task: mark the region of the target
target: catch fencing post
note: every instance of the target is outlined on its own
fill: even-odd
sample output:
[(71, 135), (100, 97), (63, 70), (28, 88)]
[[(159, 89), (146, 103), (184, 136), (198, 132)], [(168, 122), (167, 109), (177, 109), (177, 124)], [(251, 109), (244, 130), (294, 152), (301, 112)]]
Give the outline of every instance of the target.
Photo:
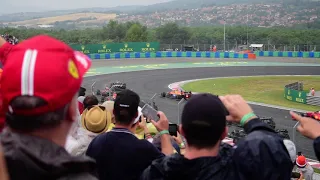
[(293, 141), (296, 145), (295, 137), (296, 133), (296, 130), (297, 126), (301, 123), (299, 122), (298, 122), (294, 125), (292, 135)]
[(92, 95), (95, 95), (94, 90), (94, 85), (96, 84), (96, 80), (91, 86), (91, 89)]
[(185, 101), (183, 100), (185, 99), (181, 99), (178, 104), (178, 125), (180, 125), (180, 104)]
[(154, 98), (155, 98), (157, 94), (156, 92), (150, 99), (152, 102)]

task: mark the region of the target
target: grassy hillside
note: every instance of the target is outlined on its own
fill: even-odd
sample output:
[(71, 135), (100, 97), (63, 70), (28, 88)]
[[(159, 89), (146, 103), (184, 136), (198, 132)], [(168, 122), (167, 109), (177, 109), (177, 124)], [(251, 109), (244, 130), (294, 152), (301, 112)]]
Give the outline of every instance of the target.
[(88, 23), (93, 22), (101, 22), (110, 20), (116, 18), (116, 14), (95, 13), (94, 13), (77, 13), (73, 14), (69, 14), (65, 15), (57, 16), (42, 18), (35, 19), (22, 21), (15, 22), (11, 22), (11, 23), (16, 25), (35, 24), (44, 24), (44, 25), (48, 24), (52, 24), (56, 22), (69, 21), (79, 21)]

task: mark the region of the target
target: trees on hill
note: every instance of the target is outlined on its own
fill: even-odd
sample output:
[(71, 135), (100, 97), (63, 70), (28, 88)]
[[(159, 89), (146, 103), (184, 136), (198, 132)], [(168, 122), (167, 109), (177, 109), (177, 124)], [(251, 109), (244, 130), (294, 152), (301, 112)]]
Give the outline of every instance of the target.
[[(0, 28), (0, 34), (4, 34), (6, 33), (14, 35), (20, 40), (21, 40), (40, 34), (48, 34), (70, 44), (90, 44), (112, 42), (143, 42), (158, 41), (162, 44), (223, 44), (224, 40), (223, 27), (211, 26), (213, 27), (181, 27), (174, 23), (169, 23), (154, 29), (150, 29), (137, 22), (120, 23), (116, 21), (110, 21), (106, 26), (100, 29), (68, 30), (52, 30), (34, 29), (18, 28), (20, 29), (4, 28)], [(306, 29), (274, 28), (260, 28), (237, 26), (232, 27), (226, 26), (226, 44), (246, 44), (248, 34), (248, 43), (256, 43), (276, 45), (320, 45), (320, 30), (316, 29), (310, 30)]]

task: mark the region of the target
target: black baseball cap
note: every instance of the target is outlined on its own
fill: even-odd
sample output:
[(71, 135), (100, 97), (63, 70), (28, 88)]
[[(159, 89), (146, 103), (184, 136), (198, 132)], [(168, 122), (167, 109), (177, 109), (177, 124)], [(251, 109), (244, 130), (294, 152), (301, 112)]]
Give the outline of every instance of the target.
[(128, 89), (127, 89), (118, 93), (115, 100), (114, 105), (114, 114), (120, 116), (122, 116), (125, 112), (125, 114), (129, 114), (132, 117), (136, 115), (138, 111), (138, 107), (140, 102), (140, 98), (138, 94)]
[(218, 141), (225, 129), (226, 125), (226, 120), (227, 112), (222, 102), (218, 96), (206, 93), (202, 94), (197, 94), (192, 96), (185, 105), (182, 114), (181, 121), (182, 127), (186, 136), (187, 141), (189, 137), (198, 140), (198, 142), (203, 141), (204, 143), (207, 139), (209, 142), (213, 140)]

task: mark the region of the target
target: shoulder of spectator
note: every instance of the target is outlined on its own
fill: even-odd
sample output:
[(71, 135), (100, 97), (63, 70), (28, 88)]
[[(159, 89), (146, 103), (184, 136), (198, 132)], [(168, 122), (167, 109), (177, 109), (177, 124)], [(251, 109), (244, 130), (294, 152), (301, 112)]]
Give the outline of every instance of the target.
[(165, 156), (165, 154), (164, 154), (151, 143), (147, 140), (145, 139), (140, 140), (141, 142), (141, 144), (142, 142), (144, 147), (145, 145), (145, 151), (152, 153), (152, 155), (153, 155), (157, 156), (154, 158), (160, 158)]
[(240, 158), (239, 161), (240, 163), (242, 158), (246, 164), (250, 164), (250, 162), (255, 162), (259, 161), (260, 163), (267, 162), (271, 162), (277, 164), (283, 162), (291, 162), (290, 157), (283, 143), (283, 139), (279, 136), (273, 134), (275, 133), (269, 132), (253, 131), (237, 144), (237, 148), (235, 149), (234, 156)]
[(263, 122), (258, 118), (256, 118), (249, 121), (249, 122), (244, 125), (244, 128), (245, 132), (249, 134), (250, 133), (254, 131), (262, 131), (260, 130), (272, 132), (276, 133), (275, 132), (270, 126)]
[(0, 59), (2, 64), (4, 65), (8, 55), (14, 46), (9, 43), (7, 43), (3, 44), (0, 48)]
[(313, 143), (314, 149), (316, 155), (318, 160), (320, 160), (320, 136), (316, 138)]
[(76, 180), (97, 180), (99, 179), (95, 176), (97, 176), (96, 174), (92, 174), (87, 172), (84, 172), (79, 174), (71, 173), (65, 176), (58, 179), (56, 180), (71, 180), (69, 179)]

